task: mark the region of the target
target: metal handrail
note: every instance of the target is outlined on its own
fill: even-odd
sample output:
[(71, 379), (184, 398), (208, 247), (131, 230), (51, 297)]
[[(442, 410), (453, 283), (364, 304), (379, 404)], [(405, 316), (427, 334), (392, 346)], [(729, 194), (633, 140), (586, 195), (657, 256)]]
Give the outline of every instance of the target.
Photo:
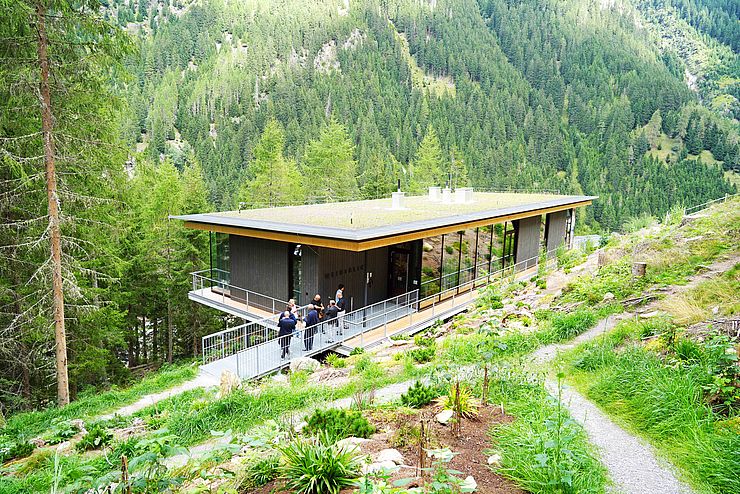
[(740, 194), (736, 194), (738, 193), (730, 195), (725, 193), (725, 196), (697, 205), (688, 208), (684, 208), (684, 215), (691, 214), (707, 209), (712, 205), (718, 203), (725, 202), (729, 199), (736, 198)]
[[(248, 307), (251, 306), (264, 310), (268, 310), (274, 313), (286, 306), (288, 302), (238, 286), (232, 284), (228, 281), (226, 281), (212, 277), (213, 271), (230, 275), (228, 271), (215, 268), (192, 272), (192, 291), (196, 292), (203, 289), (217, 287), (222, 290), (220, 294), (222, 304), (226, 305), (226, 298), (233, 299), (232, 290), (244, 295), (244, 302), (237, 300), (236, 301), (243, 303)], [(208, 273), (212, 276), (206, 276), (201, 273)], [(225, 294), (227, 289), (230, 295)]]
[[(464, 286), (457, 286), (421, 299), (413, 297), (402, 304), (396, 304), (389, 310), (363, 317), (362, 323), (351, 322), (351, 315), (363, 312), (367, 307), (353, 311), (345, 316), (340, 329), (334, 325), (339, 320), (323, 321), (315, 325), (297, 330), (292, 337), (305, 342), (307, 338), (316, 339), (316, 343), (310, 350), (298, 352), (303, 356), (313, 355), (343, 344), (347, 341), (358, 337), (362, 340), (359, 345), (364, 347), (364, 333), (383, 327), (385, 338), (404, 331), (413, 325), (415, 316), (418, 323), (441, 317), (457, 308), (456, 298), (471, 293), (496, 281), (506, 282), (507, 276), (538, 267), (529, 264), (540, 259), (538, 255), (464, 283)], [(243, 379), (256, 377), (273, 371), (289, 363), (279, 358), (280, 346), (274, 346), (281, 338), (276, 337), (235, 353), (237, 373)], [(388, 324), (405, 318), (410, 319), (405, 329), (388, 334)], [(412, 294), (418, 298), (418, 289), (400, 296), (372, 305), (377, 306)], [(419, 321), (418, 314), (422, 308), (426, 310), (431, 309), (426, 318)], [(244, 359), (248, 351), (255, 355), (254, 359), (246, 361)], [(438, 304), (447, 304), (451, 301), (450, 306), (438, 311)], [(557, 262), (555, 258), (548, 258), (547, 266)], [(268, 360), (268, 364), (263, 366), (263, 360)], [(377, 321), (371, 325), (368, 321)], [(548, 254), (555, 252), (554, 248)], [(267, 345), (274, 345), (270, 349)]]

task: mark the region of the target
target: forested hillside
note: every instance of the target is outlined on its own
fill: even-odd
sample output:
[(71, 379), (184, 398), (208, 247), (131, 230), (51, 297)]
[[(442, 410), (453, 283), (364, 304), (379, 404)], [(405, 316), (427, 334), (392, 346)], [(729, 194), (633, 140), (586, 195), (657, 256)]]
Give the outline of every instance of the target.
[[(674, 201), (697, 202), (729, 191), (718, 168), (703, 165), (721, 160), (727, 170), (738, 162), (737, 124), (697, 105), (697, 98), (684, 81), (684, 63), (675, 52), (659, 49), (656, 36), (637, 22), (638, 11), (627, 4), (581, 1), (558, 2), (467, 0), (420, 2), (329, 1), (315, 3), (223, 2), (175, 2), (154, 5), (143, 0), (118, 7), (115, 14), (142, 38), (140, 55), (131, 58), (130, 67), (139, 82), (126, 87), (131, 113), (125, 137), (148, 156), (171, 155), (182, 164), (183, 148), (192, 150), (203, 168), (216, 207), (234, 207), (240, 185), (254, 175), (252, 150), (268, 118), (276, 117), (285, 130), (285, 154), (301, 166), (308, 141), (316, 139), (331, 114), (348, 130), (354, 143), (360, 189), (377, 168), (410, 183), (418, 146), (429, 128), (434, 128), (441, 142), (443, 171), (453, 159), (464, 162), (472, 185), (485, 188), (535, 188), (599, 194), (602, 198), (586, 219), (593, 228), (616, 228), (628, 217), (647, 211), (662, 215)], [(676, 138), (680, 149), (669, 166), (646, 155), (639, 131), (652, 117), (660, 119), (665, 137)], [(680, 152), (693, 124), (702, 138), (706, 127), (716, 128), (716, 137)], [(721, 152), (700, 164), (694, 157), (720, 146)], [(658, 148), (658, 138), (648, 145)]]
[[(676, 202), (691, 206), (736, 190), (724, 179), (740, 166), (737, 42), (736, 3), (722, 0), (522, 0), (323, 0), (319, 1), (149, 0), (22, 0), (6, 3), (0, 22), (0, 378), (0, 398), (6, 411), (44, 405), (52, 401), (60, 367), (68, 368), (71, 397), (135, 378), (130, 369), (197, 355), (200, 337), (223, 327), (223, 319), (187, 301), (188, 273), (208, 265), (208, 238), (168, 221), (169, 215), (248, 206), (385, 195), (400, 181), (406, 190), (417, 192), (434, 183), (470, 184), (481, 189), (542, 189), (601, 196), (577, 223), (581, 231), (604, 232), (620, 228), (626, 219), (643, 214), (664, 215)], [(41, 20), (46, 20), (47, 37), (39, 35)]]

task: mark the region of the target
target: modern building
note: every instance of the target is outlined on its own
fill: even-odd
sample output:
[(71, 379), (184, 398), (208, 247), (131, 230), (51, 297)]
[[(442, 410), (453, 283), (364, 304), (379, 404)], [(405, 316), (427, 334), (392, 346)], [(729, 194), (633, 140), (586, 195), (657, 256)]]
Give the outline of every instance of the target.
[[(573, 237), (576, 208), (590, 204), (596, 197), (541, 194), (475, 192), (471, 188), (445, 189), (431, 187), (428, 195), (407, 197), (401, 191), (386, 199), (317, 204), (178, 216), (190, 228), (209, 231), (211, 236), (211, 269), (193, 274), (193, 289), (188, 296), (193, 300), (244, 319), (248, 326), (264, 328), (273, 325), (275, 314), (284, 309), (288, 299), (295, 299), (299, 305), (308, 304), (317, 293), (325, 304), (333, 298), (339, 284), (344, 284), (352, 314), (362, 312), (362, 324), (355, 336), (377, 326), (367, 321), (382, 314), (385, 325), (392, 310), (399, 316), (411, 312), (418, 313), (431, 304), (437, 304), (466, 290), (487, 284), (498, 274), (524, 274), (534, 271), (543, 252), (552, 255), (560, 246), (569, 247)], [(254, 346), (246, 331), (241, 333), (244, 340), (241, 349)], [(259, 341), (268, 342), (272, 335), (265, 333)], [(204, 351), (212, 346), (204, 338)]]

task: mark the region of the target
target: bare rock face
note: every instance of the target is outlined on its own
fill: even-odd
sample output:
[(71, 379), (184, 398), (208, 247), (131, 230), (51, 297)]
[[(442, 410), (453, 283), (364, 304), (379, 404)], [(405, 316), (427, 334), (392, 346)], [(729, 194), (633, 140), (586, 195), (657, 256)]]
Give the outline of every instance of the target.
[(324, 368), (315, 372), (308, 378), (308, 382), (314, 383), (331, 384), (329, 385), (339, 384), (346, 381), (349, 375), (349, 369), (335, 368)]
[(306, 371), (313, 372), (317, 370), (321, 365), (319, 361), (315, 359), (308, 357), (299, 357), (294, 359), (290, 363), (290, 369), (291, 373), (293, 373), (306, 370)]

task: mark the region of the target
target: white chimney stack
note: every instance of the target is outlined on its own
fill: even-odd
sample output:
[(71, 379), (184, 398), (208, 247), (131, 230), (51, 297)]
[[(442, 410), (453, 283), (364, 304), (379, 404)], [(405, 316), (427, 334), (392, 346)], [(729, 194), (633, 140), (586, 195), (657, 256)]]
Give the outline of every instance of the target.
[(406, 192), (399, 191), (392, 193), (392, 203), (391, 210), (401, 210), (405, 209), (403, 206), (403, 200)]
[(442, 202), (446, 204), (450, 204), (452, 201), (452, 196), (450, 188), (446, 187), (442, 190)]
[(439, 202), (441, 199), (441, 187), (435, 186), (431, 186), (433, 187), (429, 187), (429, 200), (432, 202)]

